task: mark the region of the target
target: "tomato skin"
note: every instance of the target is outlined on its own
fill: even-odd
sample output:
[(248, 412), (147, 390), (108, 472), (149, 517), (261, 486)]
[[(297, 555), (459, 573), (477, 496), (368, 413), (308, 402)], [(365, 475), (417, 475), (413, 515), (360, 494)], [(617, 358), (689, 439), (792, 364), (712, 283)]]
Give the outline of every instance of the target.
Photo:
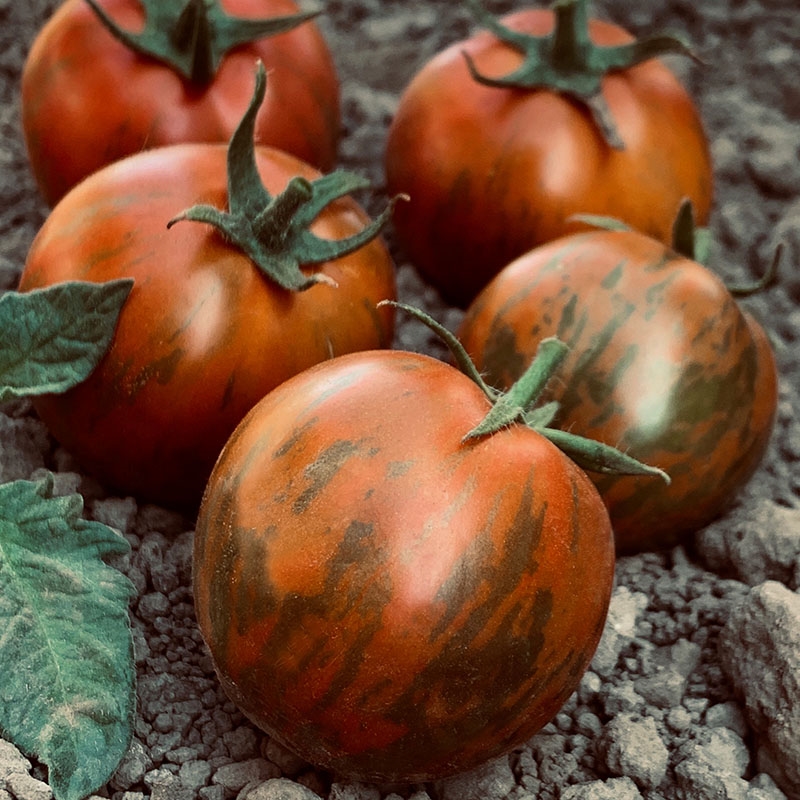
[[(385, 245), (377, 239), (352, 254), (316, 267), (336, 282), (338, 287), (319, 284), (296, 294), (280, 289), (252, 265), (249, 259), (208, 225), (184, 221), (167, 230), (166, 222), (198, 201), (225, 208), (227, 203), (226, 146), (189, 144), (151, 150), (110, 165), (77, 186), (53, 210), (33, 242), (21, 279), (20, 291), (69, 280), (102, 282), (125, 276), (136, 279), (108, 353), (88, 380), (63, 395), (42, 397), (33, 404), (56, 438), (90, 470), (110, 486), (162, 504), (196, 506), (215, 459), (231, 432), (253, 404), (282, 381), (317, 362), (345, 352), (390, 346), (393, 333), (393, 313), (374, 304), (395, 296), (394, 267)], [(269, 148), (256, 148), (257, 167), (268, 190), (275, 196), (295, 174), (314, 180), (320, 173), (289, 155)], [(351, 198), (341, 198), (324, 210), (310, 228), (319, 237), (337, 239), (359, 232), (369, 219)]]
[(777, 377), (773, 351), (761, 326), (738, 306), (722, 282), (709, 270), (639, 233), (602, 231), (567, 236), (526, 254), (504, 269), (481, 293), (467, 311), (458, 336), (489, 382), (501, 387), (511, 383), (540, 339), (556, 333), (572, 350), (542, 398), (561, 402), (556, 426), (616, 446), (640, 460), (665, 470), (673, 480), (670, 487), (654, 479), (590, 474), (609, 509), (620, 553), (671, 546), (718, 516), (756, 469), (769, 443), (777, 405)]
[[(107, 30), (84, 0), (67, 0), (46, 23), (30, 50), (22, 76), (22, 124), (32, 170), (46, 202), (51, 206), (83, 178), (107, 164), (147, 148), (186, 142), (227, 142), (248, 105), (252, 91), (252, 76), (257, 59), (263, 61), (270, 74), (266, 98), (257, 120), (257, 142), (287, 151), (326, 172), (334, 165), (340, 130), (339, 87), (335, 66), (326, 44), (314, 23), (306, 23), (289, 32), (237, 47), (225, 56), (210, 86), (194, 89), (169, 67), (134, 53)], [(226, 0), (221, 4), (229, 14), (244, 17), (279, 16), (298, 12), (293, 0)], [(102, 6), (116, 22), (130, 31), (140, 30), (145, 19), (137, 0), (102, 0)]]
[[(464, 307), (503, 266), (527, 250), (586, 226), (566, 220), (574, 214), (596, 214), (615, 217), (665, 242), (671, 241), (672, 224), (682, 199), (692, 199), (699, 224), (707, 223), (712, 197), (712, 172), (708, 145), (697, 110), (678, 80), (659, 60), (648, 61), (603, 78), (602, 93), (626, 147), (617, 151), (607, 144), (585, 106), (549, 91), (497, 88), (481, 85), (469, 75), (463, 52), (471, 54), (480, 72), (493, 77), (506, 75), (518, 67), (522, 56), (484, 31), (441, 52), (417, 73), (403, 94), (388, 135), (384, 164), (390, 193), (406, 192), (411, 201), (398, 208), (394, 223), (398, 238), (410, 260), (449, 302)], [(506, 26), (537, 36), (551, 32), (554, 18), (551, 10), (531, 9), (504, 17)], [(607, 46), (632, 40), (622, 28), (592, 19), (589, 28), (593, 41)]]
[(525, 741), (557, 712), (587, 668), (603, 628), (613, 579), (614, 549), (607, 514), (592, 484), (576, 466), (542, 436), (519, 424), (463, 446), (460, 439), (481, 420), (490, 407), (480, 389), (455, 369), (427, 356), (400, 351), (350, 354), (315, 367), (283, 384), (256, 406), (230, 438), (214, 470), (201, 507), (195, 538), (194, 593), (198, 620), (227, 693), (254, 722), (308, 760), (351, 778), (373, 781), (418, 781), (466, 770)]

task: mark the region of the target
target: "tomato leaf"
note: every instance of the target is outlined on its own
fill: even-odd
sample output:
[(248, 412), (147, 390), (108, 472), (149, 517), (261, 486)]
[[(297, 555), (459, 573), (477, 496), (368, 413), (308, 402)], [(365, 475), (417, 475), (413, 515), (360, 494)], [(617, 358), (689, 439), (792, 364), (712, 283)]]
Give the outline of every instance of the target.
[(139, 0), (145, 11), (145, 27), (137, 33), (122, 29), (95, 0), (86, 0), (101, 22), (119, 41), (138, 54), (164, 63), (195, 85), (204, 86), (211, 82), (224, 55), (235, 46), (288, 31), (316, 17), (320, 11), (314, 11), (257, 19), (233, 17), (227, 14), (216, 0)]
[(310, 224), (327, 205), (353, 191), (369, 186), (366, 180), (350, 172), (339, 170), (311, 181), (299, 176), (293, 178), (282, 193), (273, 197), (262, 183), (256, 164), (254, 137), (256, 115), (264, 99), (267, 79), (263, 63), (258, 62), (255, 89), (251, 103), (233, 134), (228, 149), (228, 212), (203, 204), (191, 207), (168, 222), (168, 227), (185, 220), (209, 224), (221, 231), (228, 241), (245, 253), (260, 270), (280, 287), (292, 291), (303, 291), (318, 283), (335, 284), (325, 273), (302, 271), (301, 266), (323, 263), (352, 253), (376, 237), (388, 221), (395, 203), (402, 196), (392, 199), (383, 213), (357, 233), (344, 239), (324, 240), (309, 231)]
[(78, 282), (67, 282), (24, 293), (8, 292), (0, 298), (0, 402), (22, 396), (64, 392), (86, 379), (104, 355), (114, 334), (120, 313), (133, 285), (133, 279), (122, 279), (101, 284)]
[(103, 524), (83, 519), (81, 496), (53, 497), (53, 480), (51, 475), (39, 482), (17, 481), (0, 486), (0, 724), (0, 731), (22, 750), (41, 759), (49, 768), (49, 780), (57, 800), (80, 800), (102, 786), (113, 773), (130, 745), (135, 701), (133, 647), (127, 607), (134, 590), (127, 578), (102, 560), (128, 551), (127, 541)]

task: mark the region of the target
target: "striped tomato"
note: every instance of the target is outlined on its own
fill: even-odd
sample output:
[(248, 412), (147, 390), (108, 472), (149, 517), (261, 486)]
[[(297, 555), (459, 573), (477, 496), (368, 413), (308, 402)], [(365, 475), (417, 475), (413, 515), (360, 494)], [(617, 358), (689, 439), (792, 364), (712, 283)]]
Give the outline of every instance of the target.
[(776, 411), (777, 383), (773, 351), (761, 326), (738, 305), (723, 283), (705, 267), (647, 236), (629, 231), (599, 231), (568, 236), (532, 251), (507, 266), (472, 303), (458, 332), (464, 345), (489, 382), (501, 388), (514, 382), (542, 338), (556, 334), (572, 348), (558, 379), (549, 385), (547, 396), (561, 404), (555, 423), (564, 429), (611, 444), (641, 460), (658, 465), (670, 475), (671, 485), (628, 476), (592, 475), (610, 511), (619, 550), (626, 551), (670, 546), (716, 517), (756, 469), (768, 444)]
[[(35, 407), (54, 435), (88, 469), (109, 485), (151, 501), (195, 509), (219, 451), (244, 414), (266, 393), (292, 375), (320, 361), (345, 352), (389, 346), (393, 332), (393, 313), (374, 304), (395, 295), (394, 264), (377, 234), (389, 211), (373, 222), (346, 192), (363, 187), (363, 180), (343, 171), (324, 175), (282, 151), (252, 145), (255, 116), (265, 89), (265, 73), (261, 68), (251, 105), (229, 145), (187, 144), (149, 150), (107, 166), (71, 190), (52, 211), (32, 245), (20, 282), (21, 292), (70, 280), (101, 282), (127, 277), (135, 280), (108, 353), (87, 380), (65, 394), (37, 397)], [(170, 223), (188, 219), (212, 223), (223, 230), (194, 222)]]
[(293, 0), (203, 0), (65, 0), (36, 37), (27, 58), (21, 84), (22, 121), (31, 167), (45, 199), (52, 206), (77, 182), (113, 161), (148, 148), (187, 142), (227, 142), (247, 106), (253, 64), (260, 59), (271, 73), (270, 88), (257, 123), (258, 142), (284, 150), (324, 171), (333, 168), (340, 132), (339, 84), (334, 63), (325, 40), (308, 13), (301, 13)]
[(474, 382), (453, 367), (424, 355), (395, 351), (343, 355), (292, 378), (263, 399), (237, 428), (215, 467), (201, 507), (195, 538), (194, 591), (198, 620), (225, 689), (250, 719), (308, 760), (352, 778), (374, 781), (420, 781), (468, 769), (525, 741), (546, 723), (574, 690), (591, 659), (602, 630), (613, 580), (614, 550), (607, 512), (588, 477), (541, 434), (522, 424), (503, 425), (497, 432), (464, 440), (491, 408), (486, 396)]
[(667, 64), (651, 57), (665, 51), (686, 51), (680, 44), (665, 37), (634, 42), (630, 34), (618, 26), (588, 16), (588, 0), (553, 3), (552, 9), (527, 8), (497, 20), (485, 11), (481, 0), (466, 0), (484, 30), (443, 50), (417, 73), (404, 92), (389, 131), (384, 159), (389, 192), (407, 194), (411, 201), (398, 208), (395, 223), (397, 237), (409, 259), (449, 302), (464, 307), (503, 266), (529, 249), (583, 227), (569, 219), (573, 214), (611, 215), (666, 242), (681, 199), (691, 197), (702, 223), (708, 218), (712, 194), (712, 172), (707, 140), (695, 105)]

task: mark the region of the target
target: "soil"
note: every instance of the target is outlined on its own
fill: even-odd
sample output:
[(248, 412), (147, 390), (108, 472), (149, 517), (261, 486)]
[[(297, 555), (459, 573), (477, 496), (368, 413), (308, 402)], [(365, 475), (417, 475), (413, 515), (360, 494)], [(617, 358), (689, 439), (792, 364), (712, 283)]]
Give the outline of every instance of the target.
[[(136, 644), (139, 700), (134, 745), (112, 781), (97, 794), (127, 800), (143, 798), (275, 798), (497, 800), (738, 798), (767, 800), (796, 795), (800, 771), (800, 603), (800, 304), (800, 17), (794, 0), (665, 0), (657, 5), (596, 0), (593, 13), (637, 32), (671, 31), (689, 40), (702, 61), (667, 59), (697, 101), (710, 140), (716, 175), (712, 266), (726, 281), (742, 283), (760, 275), (780, 242), (783, 247), (779, 284), (743, 302), (770, 333), (780, 372), (780, 404), (772, 443), (763, 463), (734, 506), (705, 531), (674, 550), (620, 558), (610, 618), (601, 647), (578, 692), (545, 730), (514, 752), (471, 773), (427, 786), (376, 787), (350, 783), (302, 762), (250, 725), (221, 692), (194, 620), (190, 587), (191, 520), (169, 511), (110, 494), (51, 440), (27, 404), (0, 409), (0, 477), (4, 480), (33, 477), (44, 468), (54, 471), (62, 491), (81, 490), (88, 514), (121, 530), (133, 545), (132, 555), (119, 564), (138, 588), (131, 612)], [(335, 56), (342, 83), (344, 126), (339, 165), (368, 175), (377, 191), (366, 203), (381, 208), (382, 154), (386, 131), (401, 92), (417, 69), (440, 49), (474, 30), (466, 7), (449, 0), (329, 0), (319, 21)], [(0, 289), (13, 289), (32, 239), (47, 214), (28, 169), (19, 123), (19, 75), (29, 44), (55, 5), (54, 0), (0, 1)], [(777, 699), (737, 667), (734, 642), (747, 654), (747, 636), (732, 626), (758, 598), (761, 609), (785, 589), (787, 611), (750, 655), (764, 657), (783, 693)], [(388, 239), (397, 260), (400, 299), (422, 307), (452, 329), (461, 317), (419, 279), (388, 231)], [(30, 781), (11, 783), (0, 768), (0, 797), (47, 798), (47, 770), (31, 758), (26, 769)], [(401, 321), (394, 346), (442, 355), (441, 349), (417, 323)], [(496, 14), (521, 7), (505, 0), (486, 4)]]

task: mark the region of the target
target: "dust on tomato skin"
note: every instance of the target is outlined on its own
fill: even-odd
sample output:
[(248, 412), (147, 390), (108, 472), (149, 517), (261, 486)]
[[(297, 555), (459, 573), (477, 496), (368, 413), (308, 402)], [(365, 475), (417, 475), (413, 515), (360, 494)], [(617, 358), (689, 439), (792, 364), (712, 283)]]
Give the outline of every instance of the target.
[(212, 475), (199, 516), (195, 540), (194, 589), (198, 619), (222, 681), (246, 715), (310, 761), (364, 780), (421, 780), (466, 769), (511, 748), (547, 723), (577, 684), (599, 641), (613, 580), (613, 543), (605, 507), (586, 476), (544, 438), (520, 425), (468, 445), (460, 441), (488, 411), (488, 400), (467, 377), (437, 360), (398, 351), (339, 357), (285, 382), (255, 407), (229, 440)]
[(479, 296), (465, 315), (460, 331), (465, 347), (489, 380), (499, 388), (510, 386), (542, 338), (556, 334), (570, 346), (571, 354), (547, 389), (546, 398), (560, 403), (555, 423), (564, 429), (622, 448), (636, 458), (664, 469), (673, 481), (669, 486), (635, 477), (591, 474), (607, 504), (621, 552), (670, 546), (719, 515), (757, 467), (770, 439), (777, 401), (777, 379), (773, 354), (761, 327), (740, 308), (720, 280), (703, 267), (642, 234), (597, 232), (567, 236), (513, 261)]

